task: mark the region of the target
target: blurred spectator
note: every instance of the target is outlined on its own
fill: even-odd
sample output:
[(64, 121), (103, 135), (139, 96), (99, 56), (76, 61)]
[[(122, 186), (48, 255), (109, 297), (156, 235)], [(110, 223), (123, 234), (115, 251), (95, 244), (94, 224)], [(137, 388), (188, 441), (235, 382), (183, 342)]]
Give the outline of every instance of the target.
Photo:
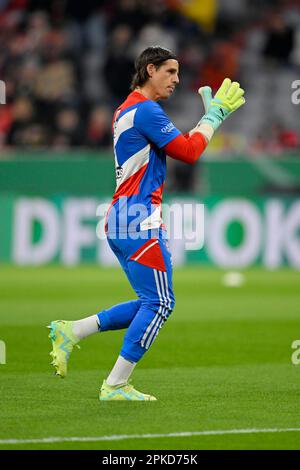
[(123, 25), (127, 25), (136, 34), (147, 22), (147, 14), (140, 1), (136, 0), (121, 0), (118, 2), (117, 13), (115, 10), (111, 15), (109, 25), (110, 30), (114, 30), (118, 26)]
[(53, 101), (61, 99), (75, 93), (74, 87), (75, 83), (74, 71), (71, 63), (66, 61), (55, 61), (57, 62), (50, 63), (41, 69), (36, 78), (35, 94), (40, 100), (47, 101)]
[(107, 58), (104, 66), (103, 71), (107, 84), (112, 96), (112, 102), (117, 106), (125, 99), (129, 91), (129, 86), (134, 70), (134, 61), (130, 53), (130, 49), (132, 37), (132, 31), (128, 25), (119, 25), (112, 33), (110, 39)]
[(83, 30), (85, 36), (86, 44), (88, 49), (93, 49), (100, 53), (103, 53), (107, 43), (107, 31), (106, 18), (102, 11), (97, 11), (96, 13), (88, 18), (84, 25)]
[(68, 146), (72, 146), (81, 145), (83, 138), (83, 133), (82, 128), (80, 122), (80, 118), (78, 113), (76, 109), (65, 107), (67, 108), (63, 108), (57, 113), (55, 121), (55, 129), (57, 136), (64, 137), (64, 141)]
[(86, 135), (86, 145), (92, 147), (107, 147), (112, 145), (112, 136), (111, 125), (112, 117), (108, 107), (102, 106), (96, 106), (91, 112), (89, 117)]
[(300, 134), (294, 129), (285, 127), (281, 122), (275, 121), (266, 129), (259, 134), (256, 139), (251, 146), (250, 153), (254, 155), (257, 154), (263, 153), (275, 155), (279, 155), (285, 152), (291, 153), (294, 151), (300, 151)]
[(219, 41), (213, 47), (212, 52), (202, 66), (201, 74), (199, 70), (199, 75), (201, 78), (200, 82), (196, 84), (196, 88), (205, 85), (209, 84), (213, 91), (216, 91), (222, 83), (225, 77), (229, 77), (233, 80), (237, 79), (239, 68), (239, 51), (236, 45), (228, 41)]
[(12, 124), (9, 130), (7, 138), (8, 144), (23, 147), (42, 147), (47, 145), (50, 143), (49, 138), (49, 131), (43, 124), (39, 123), (35, 113), (35, 109), (31, 101), (25, 97), (21, 97), (16, 100), (12, 106)]
[(11, 108), (11, 116), (12, 124), (9, 128), (8, 139), (8, 143), (12, 145), (23, 145), (23, 134), (25, 129), (33, 122), (34, 114), (34, 110), (33, 106), (31, 102), (28, 98), (24, 97), (19, 97), (14, 103)]
[(28, 20), (27, 30), (27, 34), (26, 34), (28, 42), (29, 48), (30, 46), (31, 51), (38, 50), (42, 46), (47, 35), (50, 30), (49, 18), (46, 12), (42, 11), (38, 11), (31, 14)]
[(171, 30), (164, 28), (156, 23), (150, 23), (145, 26), (141, 31), (135, 43), (133, 51), (134, 56), (138, 56), (143, 50), (151, 44), (158, 44), (162, 45), (168, 49), (172, 50), (176, 55), (177, 51), (177, 38), (175, 33)]
[(180, 84), (190, 89), (196, 89), (202, 79), (201, 68), (204, 62), (205, 56), (205, 51), (203, 47), (199, 46), (199, 44), (194, 42), (189, 42), (181, 48), (179, 57), (180, 65)]
[(294, 29), (286, 24), (283, 17), (281, 13), (275, 12), (270, 14), (268, 18), (266, 42), (263, 51), (264, 56), (268, 59), (275, 62), (284, 63), (289, 63), (290, 58), (294, 45)]
[(5, 141), (12, 124), (13, 118), (11, 110), (11, 106), (7, 105), (5, 106), (0, 106), (0, 148), (4, 147)]

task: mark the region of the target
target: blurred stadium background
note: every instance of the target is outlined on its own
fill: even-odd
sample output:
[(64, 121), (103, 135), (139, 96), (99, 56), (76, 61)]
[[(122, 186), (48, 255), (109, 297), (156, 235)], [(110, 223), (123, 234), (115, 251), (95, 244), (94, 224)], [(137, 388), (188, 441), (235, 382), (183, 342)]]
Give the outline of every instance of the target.
[[(70, 0), (0, 0), (0, 79), (6, 84), (6, 104), (0, 104), (0, 338), (7, 345), (7, 365), (1, 366), (0, 448), (12, 445), (6, 439), (85, 436), (251, 428), (298, 428), (299, 372), (291, 363), (291, 343), (299, 337), (300, 195), (300, 9), (298, 0), (135, 0), (74, 2)], [(117, 263), (105, 242), (96, 237), (97, 205), (109, 201), (115, 189), (114, 166), (110, 129), (113, 110), (126, 97), (136, 55), (153, 43), (173, 49), (179, 56), (181, 81), (178, 90), (164, 106), (176, 126), (184, 132), (192, 128), (204, 112), (196, 91), (200, 85), (210, 85), (215, 91), (225, 76), (240, 81), (246, 92), (247, 104), (223, 125), (196, 166), (189, 167), (169, 159), (165, 200), (168, 204), (205, 203), (205, 247), (186, 251), (185, 240), (171, 240), (175, 269), (176, 314), (134, 376), (138, 386), (160, 397), (156, 409), (96, 407), (97, 387), (114, 362), (124, 332), (90, 338), (71, 363), (72, 373), (62, 385), (52, 376), (47, 356), (50, 345), (43, 326), (55, 318), (76, 319), (133, 296), (121, 270), (107, 267)], [(20, 448), (244, 448), (300, 448), (297, 433), (220, 436), (86, 443), (14, 443)], [(190, 231), (193, 217), (185, 221)], [(238, 272), (222, 278), (227, 270)]]
[(192, 167), (170, 160), (167, 187), (167, 200), (188, 197), (205, 203), (208, 210), (206, 216), (207, 243), (203, 251), (186, 252), (177, 242), (175, 263), (195, 262), (210, 263), (227, 267), (243, 267), (259, 263), (272, 268), (287, 265), (300, 268), (300, 243), (297, 237), (300, 221), (300, 207), (297, 200), (300, 187), (300, 106), (297, 91), (300, 67), (300, 10), (298, 1), (198, 0), (154, 0), (86, 1), (82, 3), (68, 1), (2, 0), (0, 4), (0, 77), (6, 86), (6, 105), (0, 105), (0, 212), (2, 223), (0, 242), (0, 261), (21, 264), (41, 264), (58, 261), (68, 264), (90, 261), (111, 264), (114, 260), (105, 244), (97, 241), (93, 227), (96, 223), (95, 210), (98, 203), (111, 197), (114, 190), (113, 164), (110, 126), (113, 110), (127, 95), (136, 55), (149, 45), (158, 44), (172, 49), (179, 55), (181, 83), (173, 98), (164, 104), (176, 126), (184, 132), (193, 127), (203, 112), (197, 93), (198, 86), (208, 84), (216, 91), (225, 76), (239, 81), (246, 90), (247, 105), (229, 119), (215, 137), (198, 165)]

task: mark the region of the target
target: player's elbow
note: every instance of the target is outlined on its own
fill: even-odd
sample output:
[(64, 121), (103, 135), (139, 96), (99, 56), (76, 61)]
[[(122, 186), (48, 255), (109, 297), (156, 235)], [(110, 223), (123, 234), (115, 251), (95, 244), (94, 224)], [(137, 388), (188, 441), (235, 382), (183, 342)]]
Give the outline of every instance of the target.
[(198, 161), (201, 155), (202, 154), (198, 154), (192, 153), (194, 154), (189, 155), (189, 157), (186, 162), (187, 163), (191, 165), (195, 165)]

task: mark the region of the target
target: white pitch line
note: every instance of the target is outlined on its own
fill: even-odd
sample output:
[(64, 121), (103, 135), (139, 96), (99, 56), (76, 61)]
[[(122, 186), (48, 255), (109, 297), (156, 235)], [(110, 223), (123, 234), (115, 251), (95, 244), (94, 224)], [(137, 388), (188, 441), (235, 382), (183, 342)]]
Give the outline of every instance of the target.
[(146, 439), (153, 438), (176, 437), (183, 437), (219, 435), (242, 434), (271, 433), (300, 432), (300, 428), (275, 428), (257, 429), (243, 429), (221, 430), (211, 430), (195, 432), (183, 432), (163, 434), (143, 434), (121, 435), (102, 436), (90, 437), (54, 437), (34, 439), (10, 439), (0, 440), (0, 445), (9, 444), (38, 444), (49, 443), (72, 442), (89, 442), (112, 441), (131, 439)]

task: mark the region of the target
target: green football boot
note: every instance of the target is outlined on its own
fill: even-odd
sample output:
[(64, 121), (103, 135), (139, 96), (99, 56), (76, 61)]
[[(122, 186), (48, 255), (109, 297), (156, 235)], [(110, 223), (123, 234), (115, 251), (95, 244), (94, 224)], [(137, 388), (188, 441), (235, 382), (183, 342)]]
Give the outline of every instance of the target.
[(53, 360), (50, 364), (54, 366), (57, 375), (63, 378), (67, 375), (67, 364), (70, 355), (75, 345), (79, 348), (77, 344), (80, 340), (72, 333), (72, 327), (73, 321), (68, 321), (59, 320), (55, 321), (52, 321), (48, 327), (51, 330), (49, 336), (52, 342), (52, 350), (50, 354)]
[(109, 386), (104, 379), (100, 392), (99, 397), (99, 401), (156, 401), (156, 398), (153, 396), (145, 394), (136, 390), (131, 384), (127, 383), (122, 385), (114, 386)]

